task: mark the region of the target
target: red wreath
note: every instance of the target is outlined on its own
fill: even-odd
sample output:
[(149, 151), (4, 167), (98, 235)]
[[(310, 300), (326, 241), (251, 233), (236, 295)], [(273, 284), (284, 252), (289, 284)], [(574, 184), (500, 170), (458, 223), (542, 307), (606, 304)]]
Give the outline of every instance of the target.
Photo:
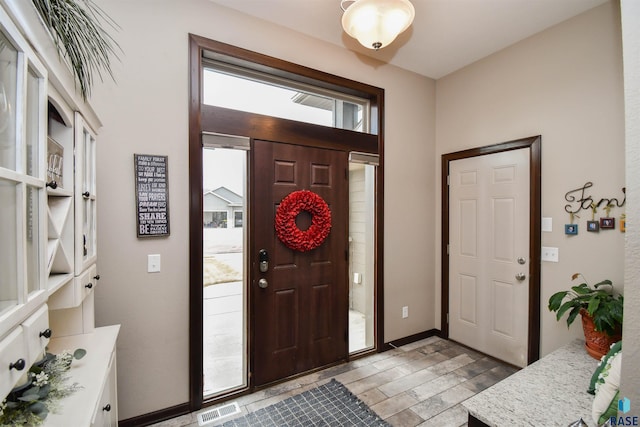
[[(322, 244), (330, 232), (331, 226), (331, 212), (327, 204), (322, 197), (315, 193), (307, 190), (302, 190), (293, 192), (286, 196), (281, 202), (277, 209), (275, 219), (275, 228), (278, 237), (288, 248), (302, 252), (309, 251), (316, 248)], [(312, 217), (312, 222), (310, 226), (307, 230), (300, 230), (296, 224), (296, 218), (302, 211), (306, 211), (310, 213)]]

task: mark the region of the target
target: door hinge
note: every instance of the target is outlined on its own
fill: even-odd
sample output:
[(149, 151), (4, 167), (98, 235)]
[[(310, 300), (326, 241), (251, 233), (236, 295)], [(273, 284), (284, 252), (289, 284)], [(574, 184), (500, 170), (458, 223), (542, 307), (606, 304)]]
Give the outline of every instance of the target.
[(447, 186), (451, 185), (450, 184), (450, 175), (447, 175)]

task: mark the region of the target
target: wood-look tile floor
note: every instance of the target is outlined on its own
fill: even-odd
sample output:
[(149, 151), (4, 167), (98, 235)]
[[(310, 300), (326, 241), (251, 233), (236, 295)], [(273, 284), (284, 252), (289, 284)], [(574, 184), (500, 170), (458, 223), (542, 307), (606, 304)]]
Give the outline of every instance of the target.
[[(431, 426), (444, 427), (458, 427), (467, 425), (467, 412), (460, 403), (488, 387), (516, 372), (516, 368), (452, 342), (436, 337), (432, 337), (399, 348), (358, 359), (286, 382), (236, 399), (244, 413), (252, 412), (325, 383), (334, 378), (342, 383), (388, 423), (397, 427)], [(153, 427), (198, 427), (196, 412), (156, 424)], [(231, 419), (226, 417), (219, 424)]]

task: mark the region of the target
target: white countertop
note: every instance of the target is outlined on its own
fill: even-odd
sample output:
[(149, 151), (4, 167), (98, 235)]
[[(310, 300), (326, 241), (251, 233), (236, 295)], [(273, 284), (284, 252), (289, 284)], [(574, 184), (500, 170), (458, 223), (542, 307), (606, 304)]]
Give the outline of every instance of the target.
[(52, 339), (48, 345), (49, 352), (57, 354), (65, 350), (73, 351), (78, 348), (83, 348), (87, 350), (85, 357), (79, 360), (74, 360), (69, 371), (69, 383), (77, 382), (81, 388), (59, 402), (60, 406), (57, 411), (49, 414), (45, 421), (44, 427), (53, 427), (90, 426), (96, 406), (99, 402), (100, 395), (105, 382), (111, 356), (114, 350), (120, 325), (97, 328), (91, 333)]
[(536, 427), (566, 426), (582, 418), (588, 425), (592, 425), (591, 410), (594, 396), (587, 393), (591, 377), (599, 362), (587, 354), (583, 340), (578, 339), (544, 357), (539, 360), (462, 403), (472, 416), (490, 426), (501, 427), (531, 426)]

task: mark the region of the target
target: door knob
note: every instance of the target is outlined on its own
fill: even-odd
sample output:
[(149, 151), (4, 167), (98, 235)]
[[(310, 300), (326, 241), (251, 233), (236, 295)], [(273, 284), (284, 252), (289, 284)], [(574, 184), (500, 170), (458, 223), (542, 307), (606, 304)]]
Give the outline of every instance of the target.
[(26, 364), (25, 360), (21, 358), (14, 363), (10, 363), (9, 368), (10, 370), (15, 369), (18, 371), (22, 371), (25, 368)]
[(525, 264), (526, 261), (524, 257), (519, 257), (518, 259), (517, 257), (517, 262), (522, 265)]
[(525, 273), (520, 272), (515, 275), (515, 278), (519, 281), (523, 281), (526, 277)]
[(261, 278), (258, 282), (258, 286), (263, 289), (267, 288), (268, 286), (268, 282), (265, 278)]

